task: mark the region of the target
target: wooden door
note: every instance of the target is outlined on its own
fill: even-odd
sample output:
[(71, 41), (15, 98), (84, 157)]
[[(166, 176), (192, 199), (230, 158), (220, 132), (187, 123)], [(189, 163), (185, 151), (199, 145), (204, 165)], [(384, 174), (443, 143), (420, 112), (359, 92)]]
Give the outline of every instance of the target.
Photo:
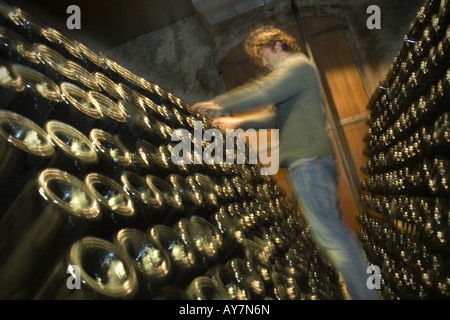
[[(342, 128), (348, 146), (350, 157), (356, 170), (358, 181), (364, 176), (360, 168), (365, 159), (363, 153), (364, 143), (363, 138), (368, 129), (365, 122), (367, 114), (367, 106), (369, 98), (366, 88), (349, 46), (347, 37), (344, 30), (346, 26), (338, 17), (312, 17), (303, 19), (305, 28), (313, 54), (315, 62), (322, 74), (322, 81), (327, 83), (337, 112), (336, 124)], [(340, 177), (338, 188), (338, 195), (343, 218), (352, 229), (357, 230), (360, 226), (356, 219), (358, 208), (357, 204), (351, 191), (348, 176), (344, 173), (343, 162), (350, 159), (341, 159), (347, 155), (338, 154)]]

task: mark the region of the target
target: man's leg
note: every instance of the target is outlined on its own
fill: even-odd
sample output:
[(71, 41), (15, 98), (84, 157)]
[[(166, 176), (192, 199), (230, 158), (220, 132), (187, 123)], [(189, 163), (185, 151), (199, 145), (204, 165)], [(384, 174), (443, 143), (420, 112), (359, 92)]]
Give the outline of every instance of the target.
[(336, 269), (342, 276), (352, 299), (379, 299), (377, 290), (372, 290), (367, 287), (367, 280), (370, 275), (366, 273), (368, 265), (362, 252), (362, 248), (355, 234), (341, 219), (336, 191), (338, 177), (335, 156), (325, 156), (288, 168), (296, 196), (300, 203), (305, 218), (311, 229), (311, 233), (320, 248), (325, 251)]

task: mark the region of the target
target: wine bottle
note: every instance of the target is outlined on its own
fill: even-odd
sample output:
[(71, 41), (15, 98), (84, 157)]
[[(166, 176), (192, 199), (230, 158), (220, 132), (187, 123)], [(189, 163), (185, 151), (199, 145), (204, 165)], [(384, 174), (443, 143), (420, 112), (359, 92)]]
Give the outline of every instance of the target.
[(0, 167), (0, 187), (2, 196), (2, 200), (0, 206), (0, 218), (5, 213), (17, 195), (22, 190), (26, 183), (36, 175), (41, 170), (48, 166), (55, 154), (55, 149), (45, 130), (32, 121), (16, 113), (5, 110), (0, 110), (0, 153), (2, 161)]
[(89, 234), (102, 217), (99, 203), (84, 182), (66, 172), (51, 168), (47, 168), (40, 173), (37, 178), (30, 181), (19, 194), (0, 222), (1, 237), (0, 246), (1, 267), (0, 282), (2, 288), (1, 295), (2, 299), (31, 299), (47, 276), (48, 270), (52, 268), (73, 243), (81, 237)]
[(170, 258), (167, 252), (162, 248), (145, 232), (137, 229), (129, 228), (123, 228), (117, 232), (114, 238), (114, 243), (126, 253), (130, 261), (132, 261), (136, 272), (139, 285), (139, 290), (134, 299), (153, 299), (157, 297), (162, 288), (170, 282), (173, 272)]
[(49, 164), (49, 166), (68, 172), (80, 178), (84, 177), (87, 173), (96, 168), (99, 162), (99, 158), (96, 151), (91, 142), (86, 136), (75, 128), (67, 124), (68, 123), (52, 120), (46, 123), (45, 128), (56, 150), (55, 154)]
[(137, 274), (132, 262), (123, 250), (116, 245), (107, 240), (90, 236), (81, 238), (72, 244), (70, 248), (55, 265), (46, 279), (33, 298), (36, 300), (127, 300), (134, 299), (138, 293), (139, 285)]

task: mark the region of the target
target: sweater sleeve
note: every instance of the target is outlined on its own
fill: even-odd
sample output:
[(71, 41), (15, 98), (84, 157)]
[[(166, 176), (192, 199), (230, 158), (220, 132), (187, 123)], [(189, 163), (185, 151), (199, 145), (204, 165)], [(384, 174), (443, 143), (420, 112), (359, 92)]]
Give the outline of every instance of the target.
[(275, 110), (273, 108), (269, 108), (265, 110), (242, 116), (244, 121), (240, 127), (245, 130), (248, 129), (262, 129), (275, 128), (277, 127)]
[(248, 84), (235, 89), (223, 95), (217, 97), (213, 100), (223, 107), (225, 112), (236, 113), (250, 111), (259, 106), (267, 104), (277, 105), (291, 98), (302, 91), (302, 87), (305, 81), (310, 81), (315, 78), (315, 70), (306, 58), (301, 55), (294, 55), (293, 57), (289, 57), (279, 63), (275, 69), (267, 75)]

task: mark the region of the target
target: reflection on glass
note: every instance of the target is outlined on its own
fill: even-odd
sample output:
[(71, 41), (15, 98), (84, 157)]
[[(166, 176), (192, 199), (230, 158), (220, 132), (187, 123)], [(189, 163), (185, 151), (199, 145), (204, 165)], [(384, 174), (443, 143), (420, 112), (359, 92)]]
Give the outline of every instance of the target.
[[(41, 287), (35, 298), (39, 300), (47, 300), (51, 299), (55, 300), (92, 299), (111, 299), (115, 300), (120, 299), (131, 299), (135, 297), (139, 288), (138, 279), (133, 264), (126, 255), (124, 251), (112, 243), (104, 239), (89, 236), (81, 238), (72, 244), (67, 254), (55, 267)], [(73, 268), (77, 268), (78, 275)], [(78, 288), (74, 286), (78, 284)]]
[(172, 270), (171, 261), (166, 251), (156, 244), (152, 238), (148, 234), (141, 230), (125, 228), (120, 230), (115, 237), (115, 243), (127, 253), (134, 265), (138, 276), (140, 287), (140, 292), (139, 296), (142, 298), (152, 298), (158, 295), (159, 289), (169, 281), (172, 275)]
[(98, 163), (98, 156), (90, 140), (83, 134), (75, 128), (63, 122), (53, 120), (47, 122), (45, 126), (46, 130), (55, 146), (57, 147), (58, 152), (52, 161), (50, 165), (59, 169), (67, 171), (75, 175), (84, 175), (89, 168), (93, 168), (94, 165)]
[(190, 283), (186, 289), (186, 293), (190, 300), (230, 300), (230, 297), (225, 289), (220, 286), (215, 281), (208, 277), (204, 276), (199, 276)]
[(172, 228), (162, 225), (155, 225), (148, 231), (153, 240), (169, 254), (174, 271), (174, 277), (172, 283), (178, 285), (186, 284), (186, 281), (190, 281), (193, 273), (196, 271), (197, 264), (194, 250), (190, 244), (184, 241), (180, 235)]
[(236, 300), (250, 300), (250, 292), (246, 285), (244, 281), (237, 276), (232, 268), (228, 265), (216, 265), (207, 271), (205, 275), (211, 278), (217, 282), (219, 286), (223, 287), (229, 295), (231, 299)]
[(205, 219), (198, 216), (193, 216), (190, 218), (182, 218), (174, 225), (174, 229), (177, 231), (184, 241), (190, 243), (195, 251), (197, 256), (197, 261), (202, 262), (204, 269), (213, 263), (218, 261), (223, 251), (223, 239), (220, 232), (210, 223)]

